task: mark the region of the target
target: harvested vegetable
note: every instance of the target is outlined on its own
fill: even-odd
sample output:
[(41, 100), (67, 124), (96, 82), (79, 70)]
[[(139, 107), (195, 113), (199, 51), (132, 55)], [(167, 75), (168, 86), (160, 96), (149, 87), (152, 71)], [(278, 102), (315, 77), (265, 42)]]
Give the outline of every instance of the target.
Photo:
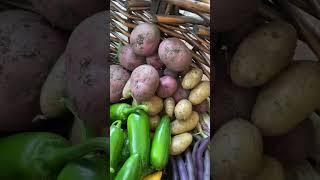
[[(121, 98), (123, 95), (124, 88), (128, 81), (130, 77), (130, 76), (129, 72), (119, 65), (111, 65), (110, 68), (110, 102), (113, 103), (119, 102)], [(127, 96), (127, 94), (124, 95)]]
[(194, 89), (192, 89), (188, 98), (188, 99), (193, 105), (197, 105), (201, 103), (207, 99), (210, 95), (210, 82), (208, 81), (202, 81), (201, 83), (197, 85)]
[(174, 157), (170, 157), (170, 163), (172, 167), (172, 179), (175, 180), (179, 180), (179, 174), (175, 158)]
[[(28, 132), (26, 133), (22, 133), (16, 134), (6, 137), (0, 139), (0, 154), (1, 152), (0, 161), (6, 165), (6, 168), (0, 172), (0, 177), (7, 179), (32, 179), (36, 180), (47, 179), (55, 179), (58, 175), (61, 168), (69, 162), (80, 158), (83, 156), (92, 152), (103, 151), (108, 151), (108, 138), (94, 138), (89, 140), (84, 143), (77, 145), (71, 147), (67, 140), (59, 135), (43, 132)], [(30, 151), (30, 147), (32, 147), (32, 151)]]
[(149, 120), (150, 128), (152, 131), (156, 130), (156, 129), (158, 126), (160, 122), (160, 117), (157, 115), (149, 117)]
[(193, 161), (192, 156), (190, 149), (191, 148), (188, 148), (185, 153), (185, 161), (187, 168), (188, 180), (195, 180), (195, 172), (196, 172), (195, 170)]
[(124, 103), (116, 103), (111, 105), (110, 108), (109, 113), (110, 111), (110, 120), (109, 124), (113, 123), (114, 121), (119, 120), (126, 121), (126, 120), (130, 114), (137, 111), (138, 110), (142, 110), (147, 111), (148, 109), (149, 108), (144, 105), (138, 105), (134, 107), (131, 106), (131, 105)]
[(320, 175), (312, 166), (306, 159), (303, 163), (296, 164), (292, 164), (286, 167), (285, 168), (286, 179), (295, 180), (318, 180), (320, 177)]
[(162, 98), (166, 98), (172, 96), (173, 94), (177, 89), (177, 83), (176, 79), (170, 76), (164, 76), (160, 78), (160, 82), (157, 91), (157, 95)]
[(199, 121), (199, 114), (197, 112), (193, 111), (192, 112), (192, 113), (188, 119), (184, 120), (178, 120), (178, 119), (171, 122), (171, 132), (174, 136), (175, 135), (183, 133), (190, 131), (196, 127)]
[(173, 117), (174, 113), (175, 106), (175, 102), (173, 98), (171, 97), (167, 98), (164, 100), (164, 105), (165, 113), (171, 118)]
[(197, 105), (195, 105), (193, 106), (193, 110), (198, 112), (199, 113), (208, 113), (210, 109), (209, 104), (210, 103), (206, 100), (203, 101), (203, 102)]
[(179, 101), (176, 105), (174, 111), (175, 117), (180, 120), (185, 120), (189, 118), (192, 113), (192, 106), (191, 102), (186, 99), (183, 99)]
[(183, 88), (186, 89), (192, 89), (197, 86), (200, 82), (202, 78), (203, 74), (203, 71), (201, 69), (197, 68), (194, 68), (189, 71), (188, 72), (183, 78), (183, 79), (181, 83)]
[(123, 165), (115, 178), (115, 180), (136, 179), (138, 179), (137, 180), (141, 178), (142, 168), (141, 164), (142, 166), (140, 155), (138, 154), (134, 154), (130, 156), (129, 159), (127, 159), (124, 165)]
[(204, 153), (207, 148), (208, 145), (210, 141), (210, 138), (206, 138), (202, 140), (199, 146), (199, 149), (197, 151), (196, 158), (197, 162), (196, 160), (197, 168), (197, 175), (198, 179), (204, 179), (204, 163), (203, 158), (202, 158)]
[(147, 167), (149, 163), (150, 149), (150, 131), (149, 118), (147, 114), (143, 111), (139, 110), (129, 115), (127, 122), (127, 126), (128, 136), (130, 144), (130, 155), (132, 156), (136, 154), (138, 154), (141, 159), (142, 167)]
[(170, 76), (174, 78), (177, 78), (178, 74), (178, 73), (171, 70), (167, 68), (165, 68), (163, 72), (163, 75), (168, 76)]
[(137, 67), (145, 63), (146, 58), (142, 56), (139, 56), (134, 53), (133, 47), (129, 44), (121, 48), (120, 52), (119, 53), (119, 57), (118, 55), (120, 65), (126, 69), (130, 71), (132, 71)]
[(169, 155), (171, 140), (170, 125), (170, 121), (169, 116), (166, 115), (161, 118), (160, 123), (156, 129), (152, 142), (150, 158), (151, 165), (157, 170), (160, 170), (164, 169), (167, 164), (169, 159)]
[(146, 60), (147, 64), (151, 65), (152, 66), (156, 69), (158, 70), (162, 69), (162, 68), (164, 65), (161, 61), (159, 56), (157, 51), (156, 53), (150, 56), (146, 57)]
[(125, 140), (125, 134), (122, 128), (121, 127), (121, 122), (122, 121), (118, 120), (114, 122), (113, 122), (110, 128), (110, 173), (115, 173), (115, 171), (120, 161), (121, 151), (123, 147)]
[(177, 165), (178, 167), (180, 180), (188, 180), (188, 176), (186, 168), (183, 160), (181, 155), (178, 155), (176, 159), (177, 159)]
[(178, 83), (178, 85), (177, 89), (173, 95), (172, 96), (174, 99), (176, 103), (183, 99), (188, 99), (190, 92), (190, 90), (183, 89), (183, 86), (182, 88), (181, 83)]
[(152, 97), (145, 101), (142, 101), (141, 104), (145, 106), (146, 106), (148, 111), (147, 111), (149, 115), (153, 116), (156, 115), (163, 110), (163, 99), (157, 96), (152, 96)]
[(144, 180), (161, 180), (161, 179), (163, 172), (162, 171), (158, 171), (154, 173), (147, 176), (142, 179)]
[(189, 147), (192, 142), (193, 137), (192, 136), (190, 133), (181, 133), (183, 134), (176, 135), (172, 137), (170, 149), (170, 155), (178, 155), (182, 153)]
[(130, 78), (126, 83), (124, 87), (123, 86), (122, 94), (122, 98), (120, 99), (127, 99), (131, 97), (130, 84), (131, 83)]

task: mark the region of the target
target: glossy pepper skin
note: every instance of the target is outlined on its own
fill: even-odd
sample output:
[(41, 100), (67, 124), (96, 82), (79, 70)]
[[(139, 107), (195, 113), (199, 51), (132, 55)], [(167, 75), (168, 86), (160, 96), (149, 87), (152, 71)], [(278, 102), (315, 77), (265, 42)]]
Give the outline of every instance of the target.
[(21, 133), (13, 135), (0, 139), (0, 161), (3, 166), (0, 172), (1, 179), (13, 180), (17, 179), (40, 180), (56, 180), (59, 172), (63, 168), (65, 164), (75, 159), (77, 159), (89, 153), (97, 151), (108, 151), (108, 138), (93, 138), (83, 143), (73, 146), (64, 138), (56, 134), (43, 132), (29, 132), (27, 133)]
[(151, 165), (157, 170), (161, 170), (165, 168), (168, 162), (169, 156), (169, 152), (171, 141), (170, 122), (170, 117), (166, 115), (162, 117), (158, 126), (156, 129), (153, 139), (151, 148), (150, 159)]
[(132, 155), (127, 159), (125, 163), (120, 170), (115, 178), (115, 180), (140, 180), (141, 178), (141, 174), (142, 170), (141, 161), (140, 155), (136, 154)]
[(130, 156), (130, 151), (129, 142), (128, 135), (129, 134), (125, 133), (125, 139), (122, 150), (121, 149), (120, 164), (123, 164)]
[(134, 113), (130, 114), (127, 121), (127, 125), (128, 137), (129, 141), (130, 155), (138, 154), (141, 158), (143, 168), (147, 167), (149, 165), (150, 149), (150, 133), (149, 116), (144, 111), (140, 110), (139, 110)]
[(125, 134), (123, 130), (122, 128), (121, 130), (121, 122), (122, 121), (118, 120), (113, 123), (112, 124), (110, 128), (110, 173), (115, 173), (115, 171), (120, 161), (120, 159), (123, 147), (125, 140)]
[(136, 112), (138, 110), (142, 110), (147, 111), (147, 106), (143, 105), (140, 105), (133, 107), (131, 105), (124, 103), (115, 103), (117, 104), (112, 104), (110, 107), (110, 123), (112, 123), (117, 120), (120, 120), (125, 121), (131, 113)]
[(105, 180), (109, 179), (108, 166), (107, 168), (106, 158), (97, 155), (97, 156), (86, 157), (79, 160), (74, 161), (67, 164), (59, 174), (57, 180)]

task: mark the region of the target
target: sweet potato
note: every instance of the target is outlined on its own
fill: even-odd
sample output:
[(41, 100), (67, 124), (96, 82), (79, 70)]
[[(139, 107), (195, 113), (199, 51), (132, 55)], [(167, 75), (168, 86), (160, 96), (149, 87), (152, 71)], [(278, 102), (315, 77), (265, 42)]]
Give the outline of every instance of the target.
[(121, 48), (120, 52), (119, 53), (119, 61), (120, 65), (124, 67), (126, 69), (130, 71), (132, 71), (137, 67), (145, 63), (145, 57), (136, 55), (133, 50), (132, 46), (129, 44)]
[(63, 55), (61, 55), (49, 74), (45, 82), (42, 87), (40, 97), (40, 107), (42, 112), (45, 117), (50, 118), (55, 118), (60, 116), (66, 112), (67, 110), (64, 104), (61, 100), (63, 98), (67, 96), (66, 91), (66, 67), (65, 65), (66, 61), (66, 57)]
[(133, 47), (134, 51), (137, 55), (144, 56), (149, 56), (155, 53), (160, 41), (160, 31), (157, 27), (156, 25), (148, 23), (142, 23), (135, 27), (131, 33), (130, 38), (130, 43)]
[[(109, 49), (105, 47), (107, 42), (105, 38), (109, 28), (109, 17), (109, 11), (105, 12), (100, 12), (84, 20), (73, 32), (70, 37), (65, 53), (68, 57), (67, 66), (67, 92), (74, 105), (77, 112), (82, 120), (83, 120), (88, 124), (88, 128), (93, 131), (100, 132), (101, 128), (105, 127), (107, 123), (106, 118), (106, 98), (108, 95), (106, 90), (107, 88), (107, 60), (105, 55), (109, 53)], [(121, 98), (122, 89), (118, 90)]]
[(47, 1), (39, 0), (30, 0), (34, 8), (52, 24), (61, 28), (65, 30), (72, 30), (85, 19), (90, 16), (105, 9), (107, 5), (106, 1), (102, 0), (45, 0)]
[(160, 82), (156, 93), (157, 93), (158, 96), (162, 98), (166, 98), (172, 96), (173, 94), (177, 89), (177, 83), (176, 79), (170, 76), (164, 76), (160, 78)]
[(122, 96), (122, 92), (130, 77), (130, 76), (129, 72), (125, 70), (122, 66), (118, 65), (111, 65), (110, 68), (110, 102), (113, 103), (119, 102)]
[(186, 45), (180, 40), (176, 38), (169, 38), (162, 41), (159, 46), (158, 53), (161, 60), (166, 66), (169, 69), (176, 72), (180, 72), (186, 70), (191, 65), (192, 61), (192, 56), (190, 51)]
[(60, 33), (49, 26), (43, 21), (42, 17), (34, 13), (20, 10), (11, 10), (9, 11), (4, 11), (0, 13), (0, 88), (0, 131), (13, 131), (22, 130), (30, 126), (32, 120), (40, 111), (39, 99), (40, 95), (41, 87), (55, 62), (63, 52), (66, 44), (66, 38)]
[(159, 75), (157, 71), (153, 66), (149, 65), (141, 65), (134, 70), (131, 75), (130, 81), (130, 88), (133, 98), (134, 98), (139, 102), (149, 100), (155, 93), (159, 85), (159, 81), (160, 81)]

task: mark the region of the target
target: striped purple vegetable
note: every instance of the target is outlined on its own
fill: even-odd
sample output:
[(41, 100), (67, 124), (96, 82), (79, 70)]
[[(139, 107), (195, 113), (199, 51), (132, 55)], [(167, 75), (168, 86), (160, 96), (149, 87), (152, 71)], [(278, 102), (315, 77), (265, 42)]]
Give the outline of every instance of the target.
[(189, 147), (185, 153), (185, 158), (187, 169), (189, 180), (195, 180), (195, 176), (194, 172), (195, 168), (194, 170), (194, 165), (192, 157), (190, 148)]
[(179, 180), (179, 176), (176, 162), (174, 158), (175, 157), (170, 157), (170, 161), (172, 168), (172, 180)]
[(196, 177), (198, 177), (197, 172), (199, 171), (197, 171), (196, 156), (198, 147), (201, 141), (202, 140), (199, 140), (194, 144), (192, 152), (192, 157), (194, 168), (195, 176), (195, 180), (199, 179)]
[(206, 139), (202, 140), (201, 144), (200, 144), (198, 149), (197, 152), (196, 156), (197, 164), (198, 178), (199, 180), (203, 180), (204, 175), (203, 168), (204, 170), (203, 166), (204, 166), (203, 162), (203, 158), (202, 156), (204, 152), (207, 148), (208, 145), (210, 141), (210, 138), (204, 138)]
[(188, 176), (184, 161), (181, 155), (179, 155), (176, 157), (177, 163), (179, 174), (180, 180), (188, 180)]
[(208, 149), (205, 151), (204, 160), (204, 179), (202, 180), (210, 180), (210, 153)]

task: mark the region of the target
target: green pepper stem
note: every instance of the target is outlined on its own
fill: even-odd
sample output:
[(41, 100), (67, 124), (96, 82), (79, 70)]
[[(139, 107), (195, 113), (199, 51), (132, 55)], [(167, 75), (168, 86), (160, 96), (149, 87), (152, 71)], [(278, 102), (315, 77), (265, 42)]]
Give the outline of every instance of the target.
[(98, 137), (96, 138), (92, 138), (81, 144), (75, 145), (70, 147), (58, 149), (56, 152), (52, 152), (51, 154), (46, 154), (46, 159), (49, 166), (54, 167), (58, 167), (62, 165), (67, 162), (77, 159), (88, 154), (92, 152), (99, 151), (103, 151), (109, 154), (109, 148), (108, 150), (109, 144), (109, 139), (104, 137)]
[(148, 107), (145, 105), (140, 105), (130, 108), (124, 109), (123, 113), (127, 116), (125, 117), (128, 117), (128, 115), (137, 111), (138, 110), (142, 110), (146, 112), (148, 112)]

